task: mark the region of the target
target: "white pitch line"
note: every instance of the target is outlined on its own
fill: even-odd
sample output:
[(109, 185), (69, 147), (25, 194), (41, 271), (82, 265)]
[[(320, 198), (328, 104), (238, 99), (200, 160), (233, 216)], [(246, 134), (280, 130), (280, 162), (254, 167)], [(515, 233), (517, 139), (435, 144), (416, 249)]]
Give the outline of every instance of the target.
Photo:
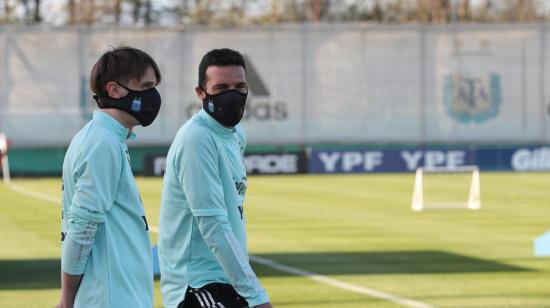
[(306, 277), (314, 281), (333, 286), (345, 290), (381, 299), (385, 300), (408, 307), (417, 308), (434, 308), (431, 305), (410, 299), (373, 289), (352, 284), (344, 282), (297, 268), (292, 267), (279, 263), (269, 259), (256, 256), (250, 256), (251, 261), (284, 272), (300, 276)]
[[(256, 256), (250, 256), (250, 260), (256, 263), (284, 272), (305, 277), (314, 281), (352, 292), (388, 301), (408, 307), (415, 308), (433, 308), (434, 306), (421, 302), (373, 289), (344, 282), (311, 272), (306, 271), (301, 269), (285, 265), (269, 259)], [(60, 201), (50, 195), (33, 191), (15, 184), (11, 183), (7, 185), (10, 190), (44, 201), (52, 203), (59, 204)], [(157, 226), (151, 225), (149, 227), (150, 232), (157, 233), (157, 235), (159, 230)]]
[[(308, 278), (314, 281), (333, 286), (341, 289), (360, 294), (389, 301), (404, 306), (414, 308), (434, 308), (434, 306), (421, 302), (384, 292), (370, 288), (360, 286), (344, 282), (321, 275), (306, 271), (301, 269), (288, 266), (269, 259), (256, 256), (249, 256), (250, 260), (256, 263), (284, 272)], [(158, 227), (150, 225), (149, 228), (151, 232), (158, 233)]]
[(61, 204), (61, 200), (48, 194), (37, 192), (21, 186), (11, 183), (5, 185), (11, 190), (30, 197), (40, 200), (60, 205)]

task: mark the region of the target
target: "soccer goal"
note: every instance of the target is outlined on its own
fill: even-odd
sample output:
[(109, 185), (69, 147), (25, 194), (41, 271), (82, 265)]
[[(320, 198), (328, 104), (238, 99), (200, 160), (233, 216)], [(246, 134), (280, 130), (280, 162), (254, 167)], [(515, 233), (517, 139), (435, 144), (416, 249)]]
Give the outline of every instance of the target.
[(479, 170), (477, 166), (462, 166), (452, 168), (444, 167), (418, 168), (416, 172), (412, 204), (413, 211), (420, 211), (428, 209), (451, 209), (455, 208), (480, 209), (480, 181)]
[(6, 134), (0, 133), (0, 169), (2, 170), (2, 174), (4, 183), (9, 184), (10, 182), (10, 173), (9, 169), (8, 152), (8, 141), (5, 135)]

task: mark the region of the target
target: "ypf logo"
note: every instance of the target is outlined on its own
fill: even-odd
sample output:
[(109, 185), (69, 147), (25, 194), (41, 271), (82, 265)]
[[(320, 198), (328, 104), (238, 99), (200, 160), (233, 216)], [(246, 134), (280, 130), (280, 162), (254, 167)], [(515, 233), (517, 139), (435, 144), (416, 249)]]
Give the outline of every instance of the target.
[(501, 104), (501, 88), (500, 77), (496, 74), (492, 74), (483, 78), (460, 76), (462, 75), (448, 75), (444, 77), (443, 99), (448, 114), (453, 118), (460, 122), (465, 123), (471, 122), (482, 123), (497, 115)]
[[(270, 92), (266, 85), (260, 76), (256, 68), (247, 56), (243, 55), (246, 66), (246, 75), (249, 91), (245, 108), (244, 120), (251, 120), (264, 121), (273, 120), (282, 121), (287, 119), (288, 115), (286, 102), (272, 101), (271, 98)], [(187, 107), (187, 115), (189, 118), (203, 107), (201, 103), (193, 103)]]

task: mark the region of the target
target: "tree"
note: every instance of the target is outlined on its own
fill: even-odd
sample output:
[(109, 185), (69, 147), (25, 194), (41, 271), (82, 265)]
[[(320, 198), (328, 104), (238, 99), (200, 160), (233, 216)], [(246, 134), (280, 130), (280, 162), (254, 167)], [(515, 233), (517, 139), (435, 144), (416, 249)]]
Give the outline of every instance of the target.
[(152, 23), (152, 5), (151, 0), (145, 0), (144, 7), (144, 21), (145, 25), (151, 25)]
[[(122, 0), (114, 0), (114, 20), (116, 24), (118, 24), (120, 23), (121, 13)], [(73, 1), (75, 0), (71, 0)]]
[(69, 24), (75, 24), (76, 22), (76, 7), (75, 0), (69, 0), (68, 2)]
[(12, 18), (13, 5), (12, 7), (11, 2), (12, 1), (6, 0), (4, 0), (4, 15), (2, 19), (6, 22), (10, 22)]
[[(270, 24), (289, 22), (297, 23), (304, 22), (331, 22), (335, 21), (350, 22), (397, 23), (426, 23), (443, 24), (453, 22), (532, 22), (550, 19), (550, 7), (546, 4), (548, 0), (344, 0), (168, 0), (162, 1), (142, 0), (56, 0), (54, 1), (66, 1), (67, 24), (90, 23), (119, 23), (143, 24), (147, 26), (156, 24), (187, 25), (191, 24), (204, 25), (225, 25), (230, 26), (255, 23)], [(42, 0), (0, 0), (4, 2), (0, 6), (0, 22), (9, 23), (23, 22), (28, 23), (41, 23), (47, 14), (57, 14), (61, 12), (43, 12)], [(128, 13), (123, 10), (127, 5), (132, 9)], [(18, 16), (16, 12), (24, 12)], [(255, 13), (250, 13), (253, 7)]]

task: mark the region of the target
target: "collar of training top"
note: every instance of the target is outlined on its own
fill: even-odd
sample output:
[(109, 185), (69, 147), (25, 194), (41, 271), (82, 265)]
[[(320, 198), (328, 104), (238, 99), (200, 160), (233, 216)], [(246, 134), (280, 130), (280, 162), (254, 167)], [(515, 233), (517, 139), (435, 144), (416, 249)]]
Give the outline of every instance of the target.
[(205, 121), (210, 128), (211, 128), (217, 133), (221, 136), (228, 137), (232, 136), (232, 134), (237, 130), (233, 127), (234, 128), (228, 128), (219, 123), (219, 122), (210, 115), (203, 109), (202, 108), (199, 112), (199, 117)]
[(131, 132), (126, 128), (119, 122), (108, 114), (102, 111), (96, 110), (93, 114), (93, 120), (97, 121), (115, 133), (119, 141), (123, 143), (128, 139), (135, 139), (136, 136), (135, 133)]

